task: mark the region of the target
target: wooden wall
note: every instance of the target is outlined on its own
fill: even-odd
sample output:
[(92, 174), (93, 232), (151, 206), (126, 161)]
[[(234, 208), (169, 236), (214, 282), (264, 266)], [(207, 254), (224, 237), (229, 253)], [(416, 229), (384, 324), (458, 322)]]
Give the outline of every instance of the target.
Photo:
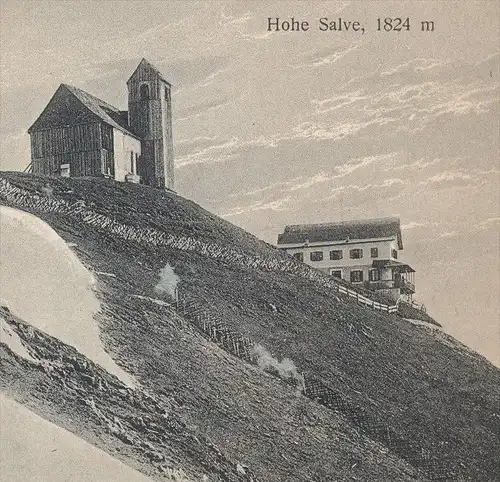
[(175, 173), (174, 164), (173, 135), (172, 120), (172, 104), (170, 87), (166, 87), (165, 95), (164, 116), (165, 140), (165, 164), (164, 166), (165, 186), (173, 191), (175, 182), (174, 171)]
[(99, 176), (108, 173), (110, 166), (113, 166), (113, 130), (103, 123), (93, 122), (93, 123), (56, 127), (48, 129), (31, 131), (31, 145), (33, 172), (37, 174), (52, 175), (58, 175), (60, 164), (70, 164), (70, 176)]
[[(165, 187), (174, 188), (174, 172), (172, 126), (172, 111), (170, 87), (156, 75), (145, 72), (140, 72), (128, 82), (129, 94), (129, 117), (131, 127), (143, 140), (140, 174), (144, 183), (161, 188)], [(149, 99), (141, 99), (140, 95), (141, 85), (149, 85)]]

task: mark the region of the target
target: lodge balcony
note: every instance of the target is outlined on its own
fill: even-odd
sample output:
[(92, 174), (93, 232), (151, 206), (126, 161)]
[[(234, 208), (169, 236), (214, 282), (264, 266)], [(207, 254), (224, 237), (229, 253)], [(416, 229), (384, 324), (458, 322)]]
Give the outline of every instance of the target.
[(408, 280), (404, 279), (394, 280), (394, 287), (396, 288), (400, 288), (402, 293), (412, 294), (415, 293), (415, 284), (412, 282)]
[(373, 291), (382, 290), (399, 289), (402, 294), (415, 294), (415, 284), (412, 282), (405, 279), (398, 279), (390, 280), (368, 281), (364, 283), (365, 288)]

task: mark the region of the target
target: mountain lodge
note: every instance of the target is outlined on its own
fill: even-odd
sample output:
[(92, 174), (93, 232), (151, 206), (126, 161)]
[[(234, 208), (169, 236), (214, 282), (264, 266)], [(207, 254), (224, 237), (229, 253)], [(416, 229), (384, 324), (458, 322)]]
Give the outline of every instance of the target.
[(395, 300), (402, 299), (410, 302), (415, 291), (414, 276), (415, 270), (407, 264), (398, 261), (399, 251), (403, 250), (403, 245), (399, 218), (390, 217), (386, 218), (316, 224), (294, 225), (286, 226), (284, 232), (278, 236), (277, 246), (301, 261), (333, 276), (357, 284), (362, 284), (365, 288), (379, 292)]

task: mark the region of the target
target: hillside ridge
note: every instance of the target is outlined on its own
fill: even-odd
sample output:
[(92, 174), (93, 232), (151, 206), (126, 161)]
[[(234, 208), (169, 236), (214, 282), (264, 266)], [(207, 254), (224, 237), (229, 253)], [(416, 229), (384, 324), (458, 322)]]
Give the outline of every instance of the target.
[[(500, 371), (435, 327), (416, 323), (360, 305), (358, 300), (339, 292), (337, 283), (289, 257), (181, 197), (149, 188), (88, 179), (59, 179), (6, 173), (0, 175), (0, 202), (34, 213), (50, 224), (73, 248), (98, 279), (98, 293), (104, 308), (99, 323), (108, 351), (152, 393), (161, 398), (166, 386), (187, 408), (185, 423), (197, 433), (211, 439), (228, 460), (240, 460), (258, 480), (329, 480), (342, 474), (340, 480), (492, 480), (499, 472), (498, 460), (499, 408)], [(180, 309), (169, 295), (154, 293), (161, 267), (172, 266), (179, 278)], [(269, 418), (278, 396), (285, 407), (300, 403), (305, 413), (293, 421), (302, 437), (295, 446), (292, 426), (275, 413), (276, 421)], [(244, 418), (258, 415), (268, 428), (283, 424), (283, 435), (271, 429), (271, 438), (249, 428)], [(329, 443), (338, 437), (334, 425), (339, 423), (344, 437), (366, 448), (353, 459), (345, 451), (355, 450), (350, 441), (341, 447)], [(192, 332), (192, 345), (173, 346), (167, 342), (180, 325)], [(268, 402), (265, 409), (243, 389), (248, 376), (255, 381), (250, 385)], [(270, 356), (268, 365), (261, 365), (253, 347), (259, 345)], [(199, 365), (197, 359), (217, 349), (217, 361)], [(370, 441), (380, 449), (377, 465), (368, 460), (375, 453), (362, 441)], [(160, 356), (162, 351), (181, 361), (182, 369)], [(184, 459), (187, 473), (200, 475), (201, 471)], [(283, 374), (276, 369), (285, 358), (291, 362)], [(161, 327), (161, 335), (158, 346), (151, 336)], [(208, 406), (200, 404), (199, 397), (211, 400)], [(223, 477), (224, 468), (211, 477)], [(338, 459), (326, 461), (327, 452)], [(317, 437), (328, 427), (328, 436)], [(244, 405), (234, 405), (238, 398)]]

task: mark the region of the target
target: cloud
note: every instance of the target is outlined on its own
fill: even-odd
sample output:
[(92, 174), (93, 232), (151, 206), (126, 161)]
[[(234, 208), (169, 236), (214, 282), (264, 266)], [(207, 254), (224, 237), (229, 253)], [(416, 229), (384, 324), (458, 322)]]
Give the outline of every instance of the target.
[(439, 238), (447, 238), (454, 237), (458, 235), (458, 232), (456, 231), (452, 231), (448, 232), (440, 233)]
[(416, 170), (420, 171), (426, 168), (440, 163), (445, 161), (449, 165), (455, 161), (459, 158), (451, 159), (449, 158), (445, 160), (442, 158), (435, 158), (431, 160), (427, 160), (422, 158), (413, 162), (404, 164), (399, 164), (395, 165), (382, 169), (387, 172), (390, 171), (403, 171)]
[(336, 167), (336, 171), (343, 177), (367, 166), (371, 164), (385, 162), (383, 161), (394, 159), (397, 155), (396, 151), (389, 153), (369, 156), (361, 158), (354, 159), (349, 162)]
[(197, 88), (203, 87), (203, 88), (208, 86), (212, 84), (217, 77), (218, 77), (225, 72), (226, 72), (230, 69), (227, 68), (222, 68), (212, 73), (202, 80), (197, 84), (196, 85)]
[(491, 217), (475, 225), (476, 230), (477, 229), (486, 230), (494, 228), (498, 228), (497, 227), (496, 225), (500, 223), (500, 217), (496, 216), (498, 217)]
[(322, 199), (333, 199), (337, 197), (344, 191), (351, 190), (357, 192), (361, 192), (371, 190), (378, 190), (382, 189), (389, 188), (396, 185), (400, 186), (407, 185), (408, 181), (401, 179), (386, 179), (381, 183), (377, 184), (369, 183), (363, 185), (355, 184), (351, 184), (334, 188), (332, 188), (330, 192), (333, 193), (328, 197)]
[(272, 136), (267, 138), (263, 136), (248, 140), (243, 140), (235, 136), (229, 139), (223, 140), (186, 154), (176, 158), (176, 167), (180, 168), (191, 165), (198, 164), (211, 164), (225, 162), (235, 159), (237, 155), (242, 149), (250, 146), (259, 147), (274, 147), (276, 143)]
[(437, 224), (438, 223), (426, 222), (423, 223), (419, 222), (411, 221), (401, 226), (402, 231), (403, 230), (409, 230), (417, 228), (421, 228), (431, 226), (436, 226)]
[(249, 205), (243, 206), (235, 206), (225, 213), (221, 214), (221, 217), (231, 217), (253, 212), (264, 211), (270, 210), (273, 211), (283, 211), (287, 209), (285, 206), (292, 200), (288, 196), (281, 199), (276, 200), (267, 202), (261, 200)]
[[(353, 132), (358, 132), (358, 127), (376, 124), (398, 123), (397, 130), (415, 133), (423, 130), (434, 120), (444, 115), (460, 116), (485, 114), (497, 108), (499, 100), (499, 81), (479, 74), (477, 66), (447, 59), (425, 58), (417, 58), (400, 64), (393, 68), (381, 72), (377, 69), (370, 73), (350, 79), (344, 86), (337, 89), (334, 96), (310, 100), (315, 113), (322, 116), (335, 115), (342, 111), (344, 125), (351, 123)], [(497, 64), (497, 57), (488, 59), (485, 67), (497, 70), (492, 64)], [(356, 116), (351, 115), (356, 111)]]
[(212, 143), (217, 138), (214, 136), (201, 136), (197, 137), (184, 139), (177, 139), (176, 142), (177, 145), (190, 145), (206, 143)]
[(391, 69), (386, 71), (381, 72), (380, 75), (382, 77), (392, 76), (396, 74), (405, 73), (412, 70), (415, 72), (419, 71), (423, 71), (440, 67), (444, 66), (451, 63), (451, 61), (447, 59), (445, 60), (441, 59), (427, 58), (417, 58), (411, 60), (407, 62), (402, 63)]
[(183, 121), (204, 115), (209, 111), (217, 110), (222, 108), (232, 103), (235, 100), (231, 98), (225, 98), (223, 99), (208, 99), (197, 104), (188, 107), (180, 111), (175, 119), (177, 122)]
[(440, 183), (452, 181), (462, 181), (473, 180), (473, 175), (469, 174), (462, 171), (445, 171), (428, 178), (423, 184), (432, 183)]
[(294, 65), (290, 65), (290, 67), (295, 69), (300, 68), (317, 68), (336, 63), (337, 62), (345, 57), (358, 48), (360, 44), (353, 44), (344, 49), (330, 49), (313, 54), (309, 54), (305, 56), (305, 61), (301, 63)]
[[(364, 123), (334, 122), (328, 123), (307, 121), (299, 124), (286, 132), (260, 136), (244, 139), (235, 136), (229, 139), (224, 140), (184, 154), (176, 158), (176, 166), (180, 168), (196, 164), (212, 164), (233, 161), (244, 149), (253, 148), (262, 148), (267, 149), (276, 148), (285, 143), (289, 144), (294, 141), (318, 140), (339, 141), (373, 125), (378, 126), (393, 122), (393, 119), (377, 118)], [(358, 166), (351, 166), (349, 162), (339, 168), (339, 174), (345, 174), (371, 163), (371, 159), (367, 158)], [(212, 104), (208, 101), (205, 107), (209, 109), (217, 109), (227, 104)], [(196, 112), (199, 106), (191, 109)], [(376, 160), (381, 156), (377, 156), (372, 160)]]
[[(332, 166), (332, 174), (321, 171), (311, 176), (299, 176), (286, 181), (275, 182), (259, 188), (233, 195), (232, 197), (273, 195), (290, 193), (315, 187), (320, 184), (331, 184), (345, 178), (356, 171), (364, 168), (372, 164), (380, 164), (395, 157), (398, 153), (393, 152), (353, 159), (347, 162), (337, 166)], [(389, 187), (396, 184), (404, 183), (405, 181), (395, 178), (384, 180), (379, 187)]]
[(253, 17), (250, 12), (247, 12), (241, 16), (226, 15), (223, 10), (221, 13), (221, 19), (219, 22), (219, 27), (224, 27), (230, 25), (235, 26), (244, 25), (248, 23)]
[(343, 108), (352, 104), (365, 100), (367, 96), (363, 94), (363, 90), (355, 90), (357, 91), (348, 92), (329, 98), (321, 100), (317, 100), (313, 99), (312, 104), (316, 106), (316, 112), (319, 114), (324, 114), (338, 109)]

